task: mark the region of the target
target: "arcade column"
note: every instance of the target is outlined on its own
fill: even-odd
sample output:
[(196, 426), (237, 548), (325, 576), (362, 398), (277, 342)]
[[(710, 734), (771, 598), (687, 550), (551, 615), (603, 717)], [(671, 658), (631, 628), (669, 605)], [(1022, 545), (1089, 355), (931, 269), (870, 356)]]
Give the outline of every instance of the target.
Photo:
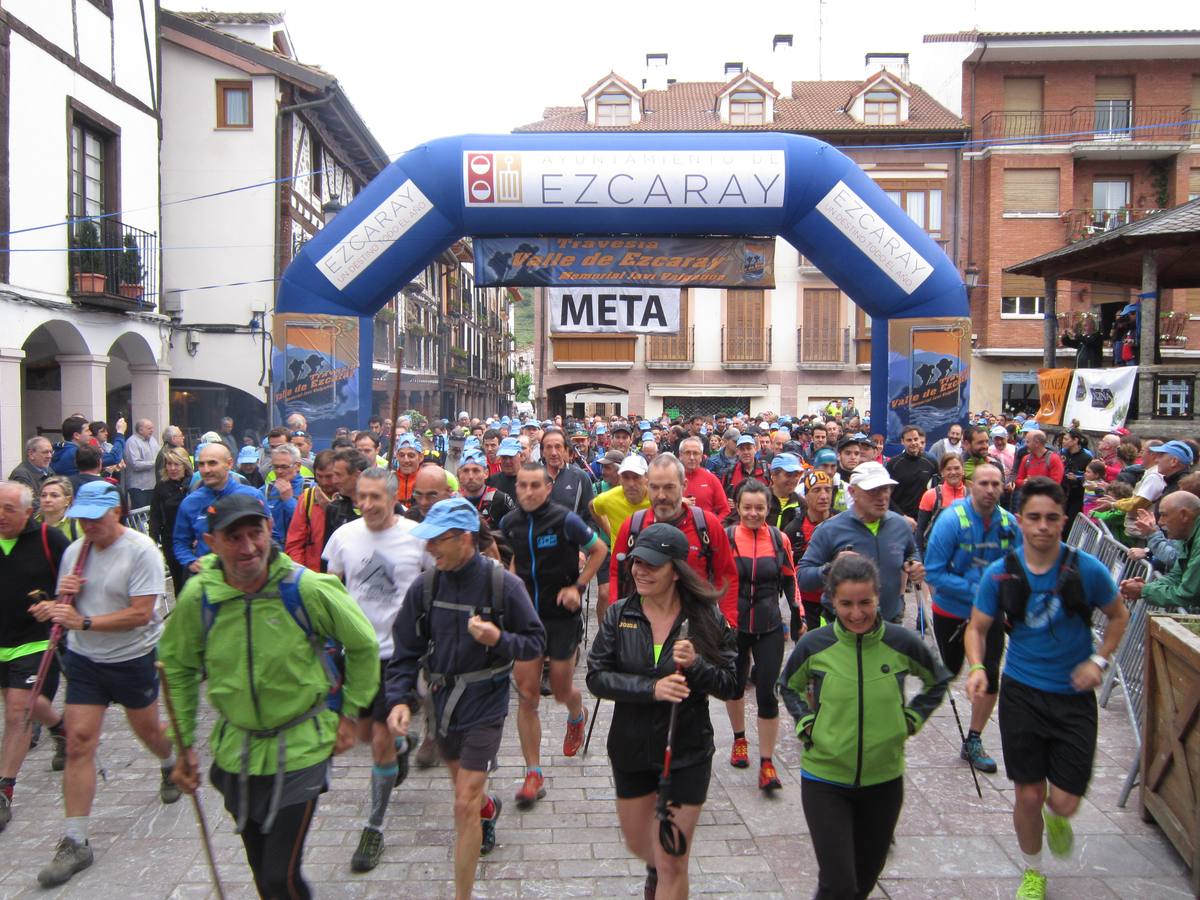
[(24, 350), (12, 348), (0, 348), (0, 478), (4, 477), (23, 460), (22, 410), (22, 389), (21, 366), (26, 355)]
[(74, 413), (81, 413), (91, 421), (104, 418), (106, 407), (108, 355), (81, 354), (77, 355), (61, 355), (56, 358), (61, 370), (61, 410), (63, 420)]
[(157, 435), (170, 422), (169, 389), (170, 366), (163, 364), (130, 365), (132, 398), (128, 433), (132, 433), (135, 421), (143, 418), (150, 419), (154, 424), (154, 430)]

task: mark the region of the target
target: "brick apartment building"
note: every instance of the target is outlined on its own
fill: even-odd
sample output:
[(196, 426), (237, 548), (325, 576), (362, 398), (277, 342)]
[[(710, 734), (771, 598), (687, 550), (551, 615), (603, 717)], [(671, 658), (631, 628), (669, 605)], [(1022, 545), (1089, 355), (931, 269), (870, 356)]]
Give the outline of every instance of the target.
[[(1042, 365), (1044, 285), (1040, 279), (1003, 273), (1005, 268), (1070, 243), (1200, 196), (1200, 125), (1194, 124), (1200, 117), (1200, 31), (1058, 33), (977, 33), (928, 35), (925, 42), (958, 41), (974, 44), (962, 67), (962, 109), (974, 142), (963, 155), (961, 194), (964, 229), (958, 260), (965, 273), (978, 272), (978, 286), (970, 290), (974, 343), (971, 408), (1028, 411), (1037, 406), (1036, 369)], [(1163, 291), (1162, 362), (1200, 358), (1200, 290)], [(1102, 284), (1059, 281), (1057, 291), (1060, 330), (1075, 326), (1083, 314), (1094, 314), (1106, 334), (1116, 313), (1137, 291)], [(1060, 363), (1070, 366), (1074, 351), (1060, 347)]]
[[(836, 398), (852, 397), (861, 409), (868, 406), (871, 321), (817, 269), (782, 239), (776, 241), (774, 290), (687, 289), (681, 301), (681, 333), (671, 337), (605, 334), (565, 335), (547, 334), (544, 296), (536, 296), (534, 381), (538, 408), (553, 413), (622, 410), (656, 416), (665, 410), (708, 413), (741, 410), (805, 411)], [(785, 131), (808, 135), (842, 148), (953, 257), (958, 235), (959, 152), (952, 144), (965, 138), (966, 124), (909, 79), (907, 55), (867, 55), (867, 77), (860, 81), (792, 81), (791, 35), (776, 35), (770, 57), (754, 72), (739, 62), (726, 63), (723, 81), (681, 82), (667, 78), (667, 54), (648, 54), (646, 78), (638, 85), (612, 72), (584, 91), (582, 106), (547, 108), (541, 120), (515, 129), (519, 133)], [(950, 147), (910, 147), (930, 143), (949, 143)]]

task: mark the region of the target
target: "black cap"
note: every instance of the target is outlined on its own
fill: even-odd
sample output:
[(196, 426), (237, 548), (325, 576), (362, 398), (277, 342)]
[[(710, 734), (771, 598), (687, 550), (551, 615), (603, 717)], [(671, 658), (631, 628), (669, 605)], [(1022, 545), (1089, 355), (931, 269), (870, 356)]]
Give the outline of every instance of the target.
[(237, 492), (220, 498), (206, 509), (209, 532), (217, 532), (223, 530), (243, 519), (253, 517), (271, 519), (263, 500), (255, 493)]
[(634, 547), (628, 555), (632, 558), (640, 559), (652, 566), (660, 566), (674, 559), (685, 560), (689, 553), (689, 544), (687, 538), (681, 530), (672, 525), (664, 523), (655, 523), (643, 529), (638, 536)]
[(838, 442), (837, 447), (838, 451), (850, 446), (860, 446), (864, 443), (859, 438), (852, 436), (843, 436)]
[(627, 433), (633, 433), (629, 422), (622, 420), (612, 424), (609, 428), (610, 433), (614, 433), (619, 431), (623, 431)]

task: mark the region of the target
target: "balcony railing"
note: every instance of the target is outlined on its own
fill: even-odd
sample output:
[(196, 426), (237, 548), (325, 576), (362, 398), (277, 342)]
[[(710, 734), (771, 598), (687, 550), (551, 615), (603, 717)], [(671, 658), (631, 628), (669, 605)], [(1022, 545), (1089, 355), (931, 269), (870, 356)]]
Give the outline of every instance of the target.
[(748, 331), (721, 327), (722, 367), (729, 369), (760, 369), (769, 367), (772, 360), (772, 329), (768, 327), (764, 329)]
[(647, 337), (645, 366), (652, 369), (687, 369), (692, 367), (694, 360), (694, 326), (690, 326), (676, 335), (651, 335)]
[(1187, 142), (1200, 132), (1200, 127), (1190, 124), (1197, 111), (1184, 106), (1134, 106), (1130, 104), (1081, 106), (1062, 110), (994, 111), (984, 116), (981, 130), (983, 139), (1006, 141), (1035, 139), (1043, 143), (1064, 143), (1118, 141), (1152, 141)]
[(70, 251), (68, 255), (69, 282), (68, 293), (77, 303), (121, 310), (142, 310), (156, 308), (158, 300), (157, 257), (157, 236), (112, 219), (79, 221), (70, 227)]
[(849, 364), (851, 340), (849, 327), (829, 329), (810, 329), (806, 332), (801, 326), (797, 330), (797, 363), (802, 368), (840, 368)]
[(1125, 207), (1118, 209), (1088, 208), (1079, 208), (1067, 210), (1063, 216), (1065, 228), (1065, 241), (1071, 243), (1112, 230), (1161, 211), (1160, 209), (1149, 208), (1145, 209)]

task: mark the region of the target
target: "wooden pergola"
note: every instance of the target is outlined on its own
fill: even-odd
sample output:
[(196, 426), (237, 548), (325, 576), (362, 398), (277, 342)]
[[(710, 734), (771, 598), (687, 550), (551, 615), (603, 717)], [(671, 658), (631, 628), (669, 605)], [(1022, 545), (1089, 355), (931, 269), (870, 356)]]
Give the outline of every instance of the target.
[[(1044, 334), (1043, 362), (1046, 368), (1055, 368), (1058, 331), (1056, 301), (1059, 280), (1096, 282), (1140, 288), (1141, 328), (1139, 339), (1139, 358), (1144, 366), (1159, 363), (1159, 294), (1161, 290), (1200, 287), (1200, 198), (1006, 268), (1004, 272), (1043, 278), (1045, 283)], [(1154, 408), (1153, 379), (1138, 377), (1138, 401), (1142, 417)]]

